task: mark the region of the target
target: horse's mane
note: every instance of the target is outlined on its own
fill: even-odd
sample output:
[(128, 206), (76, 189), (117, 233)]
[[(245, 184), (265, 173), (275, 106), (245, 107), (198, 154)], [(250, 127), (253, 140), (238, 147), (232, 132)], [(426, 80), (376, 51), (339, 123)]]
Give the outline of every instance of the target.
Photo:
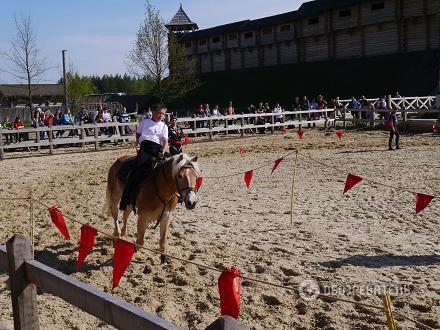
[[(190, 165), (194, 168), (199, 176), (201, 172), (199, 166), (197, 162), (192, 160), (193, 158), (186, 154), (181, 154), (179, 155), (175, 155), (169, 159), (172, 160), (172, 172), (173, 178), (175, 178), (179, 170), (186, 165)], [(179, 160), (181, 156), (183, 156), (183, 160), (179, 161)]]

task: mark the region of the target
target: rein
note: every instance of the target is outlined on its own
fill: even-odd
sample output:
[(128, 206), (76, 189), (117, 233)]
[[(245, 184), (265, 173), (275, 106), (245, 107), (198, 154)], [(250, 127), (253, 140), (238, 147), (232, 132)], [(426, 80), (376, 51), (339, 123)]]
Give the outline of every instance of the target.
[[(184, 192), (189, 191), (187, 192), (194, 191), (195, 193), (195, 188), (191, 187), (187, 187), (181, 190), (180, 190), (177, 179), (177, 175), (176, 174), (175, 184), (176, 182), (177, 193), (173, 193), (168, 199), (167, 201), (164, 200), (159, 194), (159, 193), (156, 180), (156, 176), (153, 178), (156, 196), (160, 200), (163, 205), (162, 211), (160, 216), (157, 221), (154, 227), (155, 230), (161, 221), (165, 211), (166, 207), (170, 201), (176, 197), (183, 197), (182, 192)], [(186, 168), (190, 168), (194, 169), (194, 167), (190, 165), (191, 166), (184, 166), (179, 169), (179, 171), (182, 169)], [(162, 174), (166, 181), (166, 179), (165, 172), (161, 171), (163, 172)]]

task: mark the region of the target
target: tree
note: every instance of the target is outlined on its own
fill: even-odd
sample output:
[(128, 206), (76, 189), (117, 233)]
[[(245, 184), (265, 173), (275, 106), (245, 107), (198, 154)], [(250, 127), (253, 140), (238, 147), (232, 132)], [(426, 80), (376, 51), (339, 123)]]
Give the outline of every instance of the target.
[(183, 95), (197, 86), (197, 81), (195, 75), (188, 70), (192, 65), (187, 57), (183, 48), (178, 41), (175, 35), (168, 32), (158, 10), (155, 9), (147, 0), (145, 17), (138, 31), (134, 47), (130, 52), (127, 58), (127, 64), (129, 71), (139, 77), (145, 77), (154, 81), (154, 85), (152, 94), (159, 98), (162, 102), (167, 102)]
[(68, 95), (71, 105), (75, 112), (79, 110), (80, 105), (84, 103), (86, 96), (97, 92), (98, 90), (96, 86), (94, 85), (89, 77), (81, 77), (77, 72), (71, 71), (67, 76), (67, 89)]
[(20, 18), (19, 21), (16, 16), (14, 18), (17, 31), (16, 37), (10, 42), (10, 50), (8, 51), (1, 52), (1, 57), (10, 63), (10, 67), (3, 70), (22, 81), (25, 81), (27, 85), (28, 99), (29, 106), (32, 106), (32, 83), (40, 78), (44, 73), (50, 69), (47, 63), (47, 58), (41, 56), (41, 52), (36, 43), (36, 34), (31, 23), (31, 19), (30, 16)]

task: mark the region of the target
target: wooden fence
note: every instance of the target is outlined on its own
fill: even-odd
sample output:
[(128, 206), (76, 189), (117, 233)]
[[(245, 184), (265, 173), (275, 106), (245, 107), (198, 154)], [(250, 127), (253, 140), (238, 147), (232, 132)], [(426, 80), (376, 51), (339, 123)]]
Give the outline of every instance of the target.
[[(374, 127), (377, 123), (383, 123), (383, 113), (388, 114), (392, 110), (372, 109), (348, 109), (348, 102), (343, 108), (295, 111), (285, 111), (280, 114), (270, 113), (238, 115), (196, 118), (191, 117), (179, 118), (178, 122), (187, 136), (197, 136), (204, 135), (211, 141), (215, 134), (237, 134), (242, 137), (246, 135), (261, 132), (269, 132), (273, 134), (277, 129), (294, 127), (300, 129), (307, 127), (321, 127), (328, 128), (340, 122), (344, 129), (349, 124), (368, 124)], [(112, 123), (88, 124), (65, 126), (58, 126), (16, 129), (9, 130), (0, 128), (0, 160), (4, 160), (6, 151), (23, 149), (27, 150), (47, 148), (50, 154), (54, 154), (54, 148), (60, 145), (75, 145), (85, 148), (87, 144), (93, 144), (96, 151), (102, 143), (111, 142), (116, 143), (123, 142), (135, 142), (135, 134), (138, 122), (125, 123), (111, 122)], [(432, 109), (436, 97), (425, 97), (427, 98), (398, 99), (395, 104), (400, 107), (396, 112), (400, 115), (400, 119), (404, 124), (412, 120), (407, 117), (409, 113), (423, 114), (428, 113), (440, 113), (440, 109)]]
[[(87, 284), (68, 276), (37, 261), (32, 259), (31, 243), (24, 235), (14, 235), (4, 246), (0, 246), (0, 269), (8, 270), (14, 322), (14, 329), (39, 329), (37, 294), (37, 286), (45, 293), (54, 295), (107, 323), (119, 329), (181, 329), (169, 322), (111, 295), (98, 290)], [(212, 330), (227, 329), (247, 330), (249, 327), (229, 317), (221, 317), (212, 323), (208, 328)]]
[[(393, 106), (399, 109), (404, 110), (416, 110), (433, 109), (435, 105), (436, 100), (436, 96), (425, 96), (421, 97), (418, 96), (414, 97), (403, 97), (397, 98), (387, 97), (385, 100), (389, 106)], [(345, 109), (347, 109), (352, 99), (345, 99), (340, 101), (343, 105)], [(366, 100), (374, 103), (380, 99), (367, 98)]]
[[(124, 123), (113, 122), (109, 123), (36, 127), (9, 130), (0, 127), (0, 160), (5, 159), (5, 151), (35, 148), (39, 151), (43, 148), (48, 148), (50, 154), (54, 154), (54, 147), (61, 145), (77, 145), (83, 148), (88, 144), (94, 144), (95, 151), (99, 149), (101, 143), (110, 142), (116, 143), (121, 142), (134, 142), (138, 122)], [(276, 114), (268, 113), (199, 118), (179, 118), (177, 122), (182, 124), (184, 133), (190, 136), (196, 136), (204, 133), (211, 140), (215, 134), (223, 133), (227, 135), (233, 133), (239, 133), (242, 137), (247, 132), (256, 132), (256, 130), (268, 130), (273, 134), (277, 128), (294, 126), (300, 128), (313, 125), (327, 127), (334, 124), (334, 119), (330, 115), (334, 113), (334, 109), (323, 109), (306, 111), (284, 112), (282, 121), (277, 121)], [(321, 113), (321, 119), (315, 120), (310, 120), (310, 115)], [(125, 134), (127, 126), (131, 130), (131, 134)]]

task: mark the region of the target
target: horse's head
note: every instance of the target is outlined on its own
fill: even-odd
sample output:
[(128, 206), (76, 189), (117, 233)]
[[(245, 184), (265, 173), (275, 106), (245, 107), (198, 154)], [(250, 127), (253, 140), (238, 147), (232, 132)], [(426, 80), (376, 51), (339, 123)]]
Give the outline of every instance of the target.
[(199, 167), (197, 163), (197, 157), (190, 158), (187, 154), (182, 154), (179, 156), (174, 156), (173, 163), (173, 172), (176, 182), (178, 192), (183, 200), (187, 209), (194, 209), (198, 201), (195, 188), (197, 179), (200, 174)]

